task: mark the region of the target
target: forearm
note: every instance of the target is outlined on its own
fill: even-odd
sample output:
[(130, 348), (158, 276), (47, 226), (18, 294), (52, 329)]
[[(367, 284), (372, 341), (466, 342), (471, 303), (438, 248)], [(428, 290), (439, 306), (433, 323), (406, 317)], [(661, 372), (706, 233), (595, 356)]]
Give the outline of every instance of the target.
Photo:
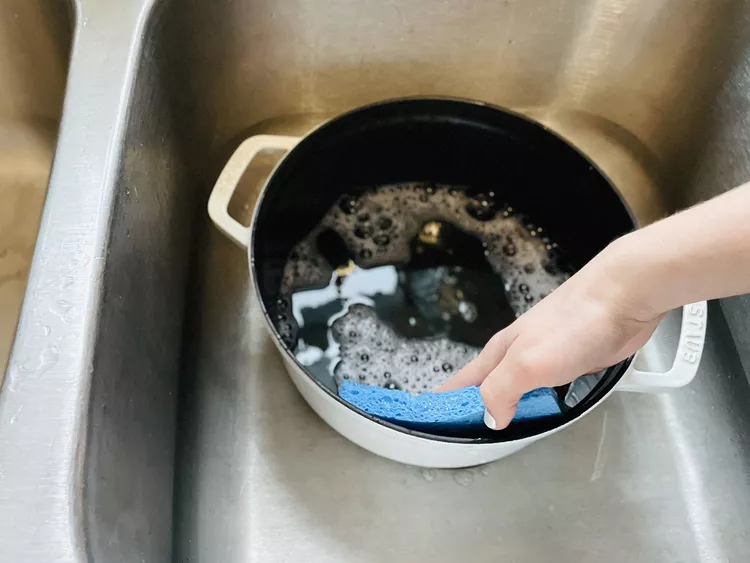
[(618, 283), (642, 315), (657, 315), (691, 302), (750, 293), (750, 182), (709, 201), (630, 234), (616, 242), (601, 255), (611, 268), (612, 280)]

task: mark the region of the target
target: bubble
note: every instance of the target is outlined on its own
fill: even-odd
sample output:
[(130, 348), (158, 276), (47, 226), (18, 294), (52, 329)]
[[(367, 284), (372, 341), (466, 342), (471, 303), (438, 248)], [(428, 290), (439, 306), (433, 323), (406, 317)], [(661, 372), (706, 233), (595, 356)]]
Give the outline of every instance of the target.
[(364, 362), (370, 361), (369, 360), (369, 356), (367, 353), (363, 353), (362, 355), (361, 353), (360, 359)]
[(357, 212), (360, 207), (360, 204), (357, 198), (349, 195), (344, 195), (341, 199), (339, 203), (339, 208), (344, 214), (351, 215)]
[(555, 276), (560, 275), (560, 273), (559, 269), (555, 263), (548, 263), (543, 266), (544, 271), (551, 276)]
[(371, 225), (367, 224), (361, 224), (363, 225), (358, 225), (354, 228), (353, 232), (356, 237), (362, 239), (366, 239), (371, 237), (374, 231)]
[(391, 228), (393, 224), (393, 222), (391, 218), (387, 217), (381, 217), (378, 221), (377, 225), (380, 230), (387, 230)]
[(442, 368), (444, 372), (451, 372), (453, 368), (453, 367), (451, 364), (446, 362), (442, 364)]
[(493, 191), (488, 193), (479, 193), (470, 199), (465, 208), (467, 213), (473, 218), (479, 221), (488, 221), (492, 219), (496, 216), (498, 210)]
[(361, 250), (360, 249), (359, 256), (360, 258), (366, 261), (372, 257), (372, 252), (369, 248), (365, 248)]
[(388, 245), (390, 241), (390, 237), (386, 234), (379, 234), (374, 237), (373, 238), (373, 242), (377, 245), (381, 247)]
[(505, 256), (512, 257), (516, 255), (517, 251), (516, 246), (511, 242), (508, 243), (502, 247), (502, 251)]
[(289, 322), (285, 322), (279, 324), (277, 328), (282, 341), (287, 348), (293, 349), (296, 345), (296, 332), (295, 325)]

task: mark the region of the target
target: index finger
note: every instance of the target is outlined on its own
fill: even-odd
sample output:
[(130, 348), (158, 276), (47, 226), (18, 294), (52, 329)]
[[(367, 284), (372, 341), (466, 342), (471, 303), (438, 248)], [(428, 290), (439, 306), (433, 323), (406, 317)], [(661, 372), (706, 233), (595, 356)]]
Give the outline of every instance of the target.
[(516, 337), (507, 328), (493, 335), (478, 356), (447, 381), (435, 389), (435, 393), (454, 390), (475, 385), (480, 385), (492, 371), (502, 360)]

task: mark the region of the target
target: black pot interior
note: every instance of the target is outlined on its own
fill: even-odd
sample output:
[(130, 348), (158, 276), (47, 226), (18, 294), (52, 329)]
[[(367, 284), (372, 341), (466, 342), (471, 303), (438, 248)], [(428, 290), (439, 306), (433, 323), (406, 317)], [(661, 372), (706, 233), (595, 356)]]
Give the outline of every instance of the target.
[[(277, 301), (284, 263), (292, 248), (318, 224), (329, 208), (345, 193), (356, 195), (373, 186), (412, 181), (422, 181), (469, 186), (480, 191), (490, 189), (546, 229), (552, 239), (557, 241), (574, 267), (581, 267), (612, 241), (634, 229), (634, 221), (622, 199), (604, 175), (578, 151), (536, 122), (495, 107), (466, 101), (439, 99), (411, 99), (380, 103), (347, 113), (311, 133), (282, 161), (263, 192), (253, 229), (252, 246), (254, 277), (265, 313)], [(516, 424), (501, 432), (481, 430), (468, 436), (465, 432), (441, 436), (417, 434), (454, 441), (504, 441), (537, 434), (578, 416), (603, 397), (625, 371), (627, 361), (611, 368), (591, 394), (561, 418)], [(378, 420), (382, 423), (407, 432), (412, 431)]]

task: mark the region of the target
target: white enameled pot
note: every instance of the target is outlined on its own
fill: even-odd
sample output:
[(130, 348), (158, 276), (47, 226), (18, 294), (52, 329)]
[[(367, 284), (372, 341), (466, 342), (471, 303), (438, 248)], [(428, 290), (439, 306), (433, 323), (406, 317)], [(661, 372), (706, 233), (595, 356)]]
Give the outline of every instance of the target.
[[(266, 315), (265, 322), (275, 344), (281, 354), (291, 379), (304, 398), (319, 416), (338, 432), (353, 442), (374, 453), (403, 463), (434, 468), (456, 468), (478, 465), (502, 458), (575, 422), (580, 416), (545, 432), (521, 438), (495, 442), (480, 441), (464, 442), (407, 430), (372, 418), (353, 408), (338, 398), (311, 377), (295, 360), (292, 354), (284, 347), (278, 334)], [(660, 373), (641, 371), (635, 367), (639, 362), (631, 362), (617, 383), (611, 386), (584, 414), (597, 406), (614, 391), (659, 392), (687, 385), (696, 375), (704, 344), (707, 318), (707, 306), (704, 301), (684, 306), (678, 346), (673, 365), (668, 371)], [(262, 150), (283, 150), (292, 153), (300, 140), (296, 137), (259, 135), (247, 139), (236, 150), (227, 163), (215, 184), (208, 203), (209, 215), (218, 228), (241, 247), (248, 248), (251, 276), (256, 275), (251, 239), (254, 226), (243, 226), (228, 214), (228, 205), (238, 183), (249, 164)], [(266, 183), (265, 191), (286, 160), (286, 155), (277, 165)], [(258, 206), (252, 221), (257, 221)], [(258, 285), (254, 284), (260, 300)]]

